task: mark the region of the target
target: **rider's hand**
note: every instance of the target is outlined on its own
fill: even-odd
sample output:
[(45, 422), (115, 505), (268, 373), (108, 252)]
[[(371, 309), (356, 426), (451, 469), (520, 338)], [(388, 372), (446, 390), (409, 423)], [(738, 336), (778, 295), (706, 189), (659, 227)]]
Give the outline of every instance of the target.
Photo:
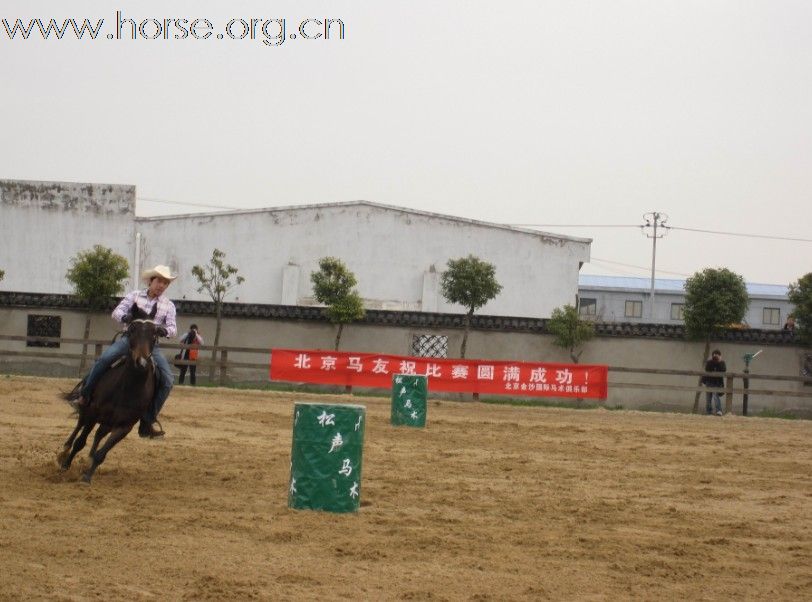
[(168, 335), (168, 330), (163, 326), (158, 326), (156, 330), (157, 335), (161, 337), (167, 337)]
[(121, 322), (126, 325), (130, 323), (131, 322), (133, 318), (132, 314), (128, 313), (123, 316), (122, 315)]

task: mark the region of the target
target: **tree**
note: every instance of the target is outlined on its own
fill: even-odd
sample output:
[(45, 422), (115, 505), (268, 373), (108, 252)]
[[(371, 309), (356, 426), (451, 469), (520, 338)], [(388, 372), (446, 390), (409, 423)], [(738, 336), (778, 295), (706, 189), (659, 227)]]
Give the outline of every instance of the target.
[(796, 335), (801, 342), (806, 345), (812, 345), (812, 272), (810, 272), (800, 278), (795, 282), (789, 285), (788, 299), (795, 307), (794, 314), (796, 321)]
[(87, 343), (89, 336), (91, 317), (93, 312), (105, 309), (108, 305), (111, 297), (121, 292), (123, 288), (123, 282), (129, 275), (129, 265), (126, 259), (109, 248), (99, 245), (95, 245), (92, 250), (80, 252), (71, 259), (69, 269), (66, 274), (66, 278), (73, 286), (75, 295), (81, 299), (87, 301), (87, 313), (84, 334), (84, 341), (79, 372), (84, 371), (86, 363)]
[(333, 257), (323, 257), (319, 262), (319, 270), (311, 273), (311, 280), (315, 297), (318, 302), (326, 305), (326, 313), (331, 323), (338, 325), (334, 349), (338, 350), (344, 325), (351, 323), (364, 317), (365, 313), (360, 295), (354, 288), (357, 283), (356, 277), (345, 265), (341, 260)]
[[(216, 329), (213, 345), (211, 363), (209, 367), (209, 381), (213, 381), (221, 329), (221, 323), (223, 300), (230, 290), (246, 280), (241, 276), (237, 276), (238, 268), (224, 262), (225, 253), (215, 248), (208, 263), (204, 265), (194, 265), (191, 271), (200, 285), (197, 292), (207, 292), (215, 305), (216, 321)], [(235, 276), (234, 281), (230, 279)]]
[(470, 328), (471, 318), (476, 310), (498, 295), (502, 288), (495, 278), (495, 266), (472, 255), (466, 257), (449, 260), (447, 264), (448, 268), (441, 276), (441, 288), (443, 296), (448, 302), (463, 305), (467, 310), (465, 317), (465, 328), (460, 353), (461, 358), (465, 357), (468, 336)]
[[(749, 305), (749, 299), (744, 280), (741, 276), (725, 268), (706, 268), (687, 279), (684, 286), (686, 290), (684, 312), (684, 318), (687, 335), (691, 338), (705, 341), (701, 367), (704, 371), (704, 363), (709, 354), (711, 337), (728, 325), (742, 322)], [(700, 392), (696, 391), (693, 409), (694, 414), (698, 411)], [(702, 382), (701, 377), (697, 386)]]
[(554, 335), (554, 344), (568, 350), (573, 363), (578, 363), (583, 350), (575, 351), (594, 336), (594, 325), (590, 322), (581, 319), (575, 306), (567, 304), (560, 308), (555, 308), (547, 325), (549, 332)]
[(2, 281), (4, 277), (5, 273), (3, 270), (0, 270), (0, 281)]

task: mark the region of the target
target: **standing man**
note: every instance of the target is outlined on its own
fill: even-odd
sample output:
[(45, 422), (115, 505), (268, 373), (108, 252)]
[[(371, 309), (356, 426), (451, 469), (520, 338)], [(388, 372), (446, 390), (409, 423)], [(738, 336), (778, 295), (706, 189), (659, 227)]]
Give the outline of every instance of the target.
[(188, 347), (182, 351), (182, 358), (191, 362), (188, 366), (184, 364), (179, 366), (179, 383), (184, 385), (185, 376), (188, 368), (190, 379), (190, 385), (196, 386), (196, 362), (199, 350), (198, 347), (204, 343), (203, 339), (196, 324), (191, 324), (188, 332), (180, 342)]
[[(131, 310), (134, 305), (148, 315), (157, 304), (157, 310), (153, 321), (158, 325), (157, 332), (160, 337), (173, 337), (177, 334), (176, 317), (176, 309), (173, 303), (164, 293), (173, 280), (177, 277), (172, 275), (169, 266), (159, 265), (142, 273), (142, 279), (148, 288), (129, 292), (112, 312), (112, 319), (125, 326), (132, 320)], [(156, 342), (153, 355), (157, 371), (157, 378), (155, 394), (151, 406), (141, 419), (138, 432), (141, 437), (155, 438), (164, 436), (164, 432), (153, 427), (158, 415), (172, 388), (173, 376), (169, 363), (160, 351)], [(80, 397), (75, 402), (78, 407), (87, 404), (99, 379), (115, 360), (126, 355), (129, 349), (128, 337), (126, 332), (103, 352), (85, 378)]]
[[(705, 372), (718, 372), (723, 373), (727, 371), (725, 362), (721, 360), (722, 354), (718, 349), (713, 350), (711, 359), (707, 360), (705, 367)], [(710, 415), (713, 413), (712, 402), (715, 402), (715, 414), (722, 417), (721, 402), (721, 394), (717, 392), (706, 392), (706, 414)], [(725, 384), (722, 376), (703, 376), (703, 384), (708, 387), (715, 387), (722, 388)]]

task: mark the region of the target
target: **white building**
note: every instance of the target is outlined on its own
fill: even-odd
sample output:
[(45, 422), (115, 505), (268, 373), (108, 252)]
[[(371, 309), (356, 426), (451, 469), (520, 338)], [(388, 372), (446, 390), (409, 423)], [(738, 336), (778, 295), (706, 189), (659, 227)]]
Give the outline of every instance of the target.
[(472, 254), (493, 264), (503, 291), (478, 312), (483, 314), (548, 318), (554, 308), (577, 300), (579, 269), (589, 258), (591, 240), (565, 236), (363, 201), (136, 219), (134, 186), (14, 181), (0, 181), (0, 268), (6, 271), (0, 290), (45, 293), (72, 293), (65, 276), (72, 257), (98, 243), (111, 248), (129, 261), (133, 273), (125, 288), (133, 288), (141, 269), (160, 263), (169, 264), (180, 276), (170, 289), (172, 297), (208, 301), (206, 294), (198, 292), (191, 268), (208, 262), (215, 247), (225, 252), (227, 262), (236, 266), (245, 280), (226, 300), (247, 303), (298, 305), (314, 304), (310, 276), (323, 256), (337, 256), (355, 273), (366, 308), (459, 313), (464, 309), (445, 303), (440, 290), (440, 273), (446, 269), (448, 260)]
[[(683, 315), (685, 299), (684, 280), (672, 279), (655, 279), (654, 316), (650, 315), (650, 278), (584, 275), (579, 276), (579, 311), (582, 316), (592, 316), (596, 321), (615, 322), (649, 322), (669, 324), (684, 324)], [(750, 304), (744, 320), (749, 328), (768, 329), (781, 329), (793, 307), (787, 298), (788, 286), (780, 285), (746, 283)]]
[[(72, 257), (78, 252), (90, 249), (97, 244), (110, 248), (127, 259), (132, 267), (135, 254), (135, 187), (119, 185), (0, 180), (0, 270), (5, 270), (5, 277), (0, 282), (0, 290), (43, 293), (71, 293), (71, 288), (65, 277)], [(138, 279), (133, 278), (125, 284), (129, 287)]]
[(576, 301), (580, 265), (589, 260), (590, 240), (563, 236), (369, 202), (359, 201), (253, 210), (137, 219), (138, 230), (143, 239), (142, 265), (166, 261), (183, 276), (174, 286), (173, 295), (190, 299), (205, 299), (189, 274), (193, 265), (206, 262), (215, 246), (226, 253), (226, 261), (238, 267), (247, 280), (234, 291), (234, 299), (243, 302), (300, 305), (314, 304), (310, 274), (317, 269), (320, 257), (338, 256), (357, 276), (359, 292), (366, 308), (436, 312), (460, 312), (462, 307), (446, 304), (440, 289), (440, 273), (446, 269), (448, 260), (472, 254), (495, 265), (497, 279), (504, 287), (500, 295), (478, 311), (484, 314), (547, 318), (555, 307)]

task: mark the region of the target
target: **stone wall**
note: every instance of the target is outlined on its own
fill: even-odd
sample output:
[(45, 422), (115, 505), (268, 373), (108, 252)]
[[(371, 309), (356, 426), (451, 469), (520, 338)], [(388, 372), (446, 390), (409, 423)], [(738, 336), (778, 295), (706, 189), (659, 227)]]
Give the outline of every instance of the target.
[[(268, 353), (231, 352), (229, 361), (263, 363), (262, 369), (236, 368), (230, 375), (240, 381), (267, 382), (267, 364), (271, 348), (332, 349), (336, 328), (324, 319), (318, 307), (229, 304), (225, 306), (220, 343), (225, 346), (267, 349)], [(580, 362), (620, 367), (687, 370), (701, 370), (703, 343), (685, 340), (683, 328), (658, 324), (598, 324), (598, 336), (587, 344)], [(370, 311), (363, 322), (346, 326), (340, 349), (410, 355), (414, 335), (447, 336), (449, 357), (457, 356), (463, 335), (461, 314)], [(476, 315), (468, 344), (468, 357), (532, 361), (569, 362), (567, 352), (555, 346), (546, 329), (546, 320)], [(712, 345), (721, 349), (730, 371), (743, 372), (743, 354), (763, 350), (751, 367), (751, 374), (800, 376), (806, 351), (793, 343), (791, 335), (783, 332), (751, 330), (726, 332)], [(0, 335), (25, 335), (28, 314), (53, 315), (61, 317), (63, 338), (82, 338), (86, 313), (71, 296), (0, 293)], [(610, 372), (610, 391), (607, 405), (635, 409), (664, 409), (688, 412), (693, 404), (693, 393), (668, 390), (645, 390), (619, 387), (621, 383), (695, 386), (697, 377)], [(6, 358), (0, 352), (0, 370), (40, 374), (75, 375), (78, 360)], [(178, 325), (181, 333), (193, 322), (197, 323), (207, 343), (212, 343), (216, 325), (212, 303), (178, 301)], [(751, 413), (766, 408), (812, 413), (812, 399), (784, 396), (751, 395)], [(91, 338), (109, 340), (117, 329), (107, 313), (93, 315)], [(752, 380), (751, 388), (795, 392), (811, 392), (812, 388), (801, 383)], [(25, 342), (0, 341), (0, 350), (26, 350)], [(80, 353), (80, 344), (62, 345), (65, 353)], [(735, 395), (734, 411), (741, 412), (741, 396)], [(170, 357), (175, 351), (164, 350)]]

